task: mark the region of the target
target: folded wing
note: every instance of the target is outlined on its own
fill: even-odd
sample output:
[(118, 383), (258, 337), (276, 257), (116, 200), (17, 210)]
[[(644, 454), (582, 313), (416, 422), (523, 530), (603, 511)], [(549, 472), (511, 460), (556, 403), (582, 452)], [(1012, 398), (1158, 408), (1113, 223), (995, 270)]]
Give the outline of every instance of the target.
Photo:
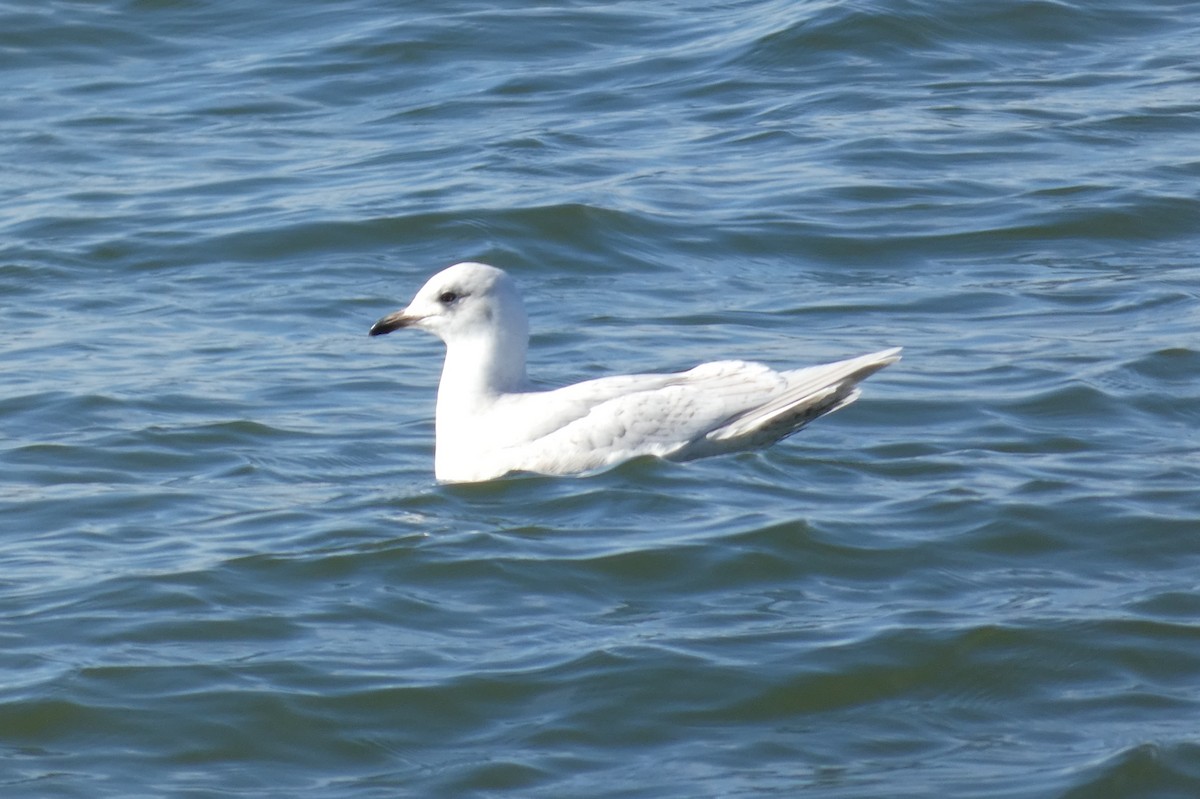
[(561, 415), (565, 402), (575, 411), (546, 422), (545, 434), (516, 446), (508, 454), (521, 469), (546, 473), (569, 473), (599, 468), (644, 455), (685, 460), (770, 444), (795, 432), (812, 421), (848, 405), (858, 397), (857, 382), (899, 359), (899, 348), (830, 364), (779, 373), (761, 364), (739, 361), (712, 362), (683, 373), (664, 375), (636, 375), (591, 381), (545, 394)]

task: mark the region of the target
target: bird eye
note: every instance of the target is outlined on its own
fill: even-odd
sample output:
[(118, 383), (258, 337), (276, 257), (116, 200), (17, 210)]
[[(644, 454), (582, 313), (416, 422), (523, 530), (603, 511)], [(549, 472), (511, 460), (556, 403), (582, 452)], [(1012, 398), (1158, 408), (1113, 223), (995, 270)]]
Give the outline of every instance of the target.
[(458, 293), (451, 291), (447, 291), (438, 296), (438, 301), (445, 305), (449, 305), (455, 302), (459, 297)]

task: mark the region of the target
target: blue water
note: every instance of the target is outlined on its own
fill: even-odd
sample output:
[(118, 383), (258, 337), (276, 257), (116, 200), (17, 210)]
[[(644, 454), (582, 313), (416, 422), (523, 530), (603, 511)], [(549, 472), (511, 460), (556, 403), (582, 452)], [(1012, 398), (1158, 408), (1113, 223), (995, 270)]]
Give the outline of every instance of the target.
[[(0, 757), (2, 797), (931, 797), (1196, 797), (1200, 789), (1200, 151), (1200, 5), (1187, 2), (952, 2), (447, 3), (54, 0), (0, 5)], [(906, 359), (869, 380), (861, 402), (769, 450), (686, 464), (635, 462), (580, 480), (521, 477), (479, 486), (441, 487), (432, 479), (433, 407), (441, 345), (416, 333), (369, 340), (366, 329), (446, 264), (469, 258), (508, 268), (524, 291), (534, 327), (531, 373), (548, 384), (737, 357), (796, 367), (900, 344)]]

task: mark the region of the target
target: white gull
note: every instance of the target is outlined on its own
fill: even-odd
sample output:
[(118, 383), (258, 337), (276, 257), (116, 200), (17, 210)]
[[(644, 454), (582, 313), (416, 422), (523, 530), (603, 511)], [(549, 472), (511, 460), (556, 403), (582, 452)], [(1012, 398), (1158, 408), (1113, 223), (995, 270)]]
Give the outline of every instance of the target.
[(522, 471), (551, 475), (581, 474), (645, 455), (687, 460), (768, 445), (796, 432), (813, 420), (847, 406), (860, 396), (856, 383), (899, 359), (900, 347), (832, 363), (778, 372), (756, 362), (714, 361), (681, 373), (624, 375), (594, 379), (550, 391), (532, 386), (526, 375), (528, 324), (522, 301), (511, 278), (499, 268), (467, 261), (450, 267), (430, 278), (406, 308), (382, 318), (369, 330), (373, 337), (411, 326), (439, 336), (447, 347), (436, 405), (435, 476), (442, 482), (479, 482)]

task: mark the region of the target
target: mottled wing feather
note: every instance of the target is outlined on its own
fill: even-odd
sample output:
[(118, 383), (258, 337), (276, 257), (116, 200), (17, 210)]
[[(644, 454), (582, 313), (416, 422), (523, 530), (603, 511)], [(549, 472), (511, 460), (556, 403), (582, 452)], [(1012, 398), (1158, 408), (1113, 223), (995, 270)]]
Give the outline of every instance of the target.
[(628, 393), (630, 386), (614, 386), (605, 379), (597, 386), (582, 384), (566, 389), (578, 403), (589, 397), (607, 396), (581, 415), (533, 443), (523, 454), (527, 458), (543, 453), (538, 460), (554, 460), (557, 468), (563, 468), (562, 459), (577, 458), (585, 470), (643, 455), (669, 457), (683, 450), (715, 428), (755, 407), (787, 388), (787, 382), (780, 374), (760, 364), (735, 361), (707, 363), (688, 372), (669, 375), (632, 376), (641, 384)]

